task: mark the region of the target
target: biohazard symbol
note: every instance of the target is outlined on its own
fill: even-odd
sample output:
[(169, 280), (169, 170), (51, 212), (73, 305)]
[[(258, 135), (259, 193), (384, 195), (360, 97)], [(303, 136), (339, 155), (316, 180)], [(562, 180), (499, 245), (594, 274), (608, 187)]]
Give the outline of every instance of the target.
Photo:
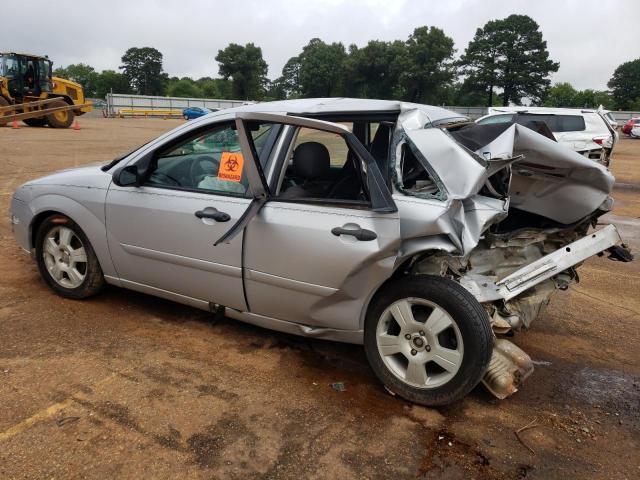
[(236, 156), (230, 156), (228, 160), (226, 162), (225, 167), (227, 171), (234, 172), (238, 169), (239, 163), (237, 160)]
[(218, 173), (218, 178), (229, 181), (240, 182), (242, 175), (244, 162), (243, 155), (237, 152), (223, 152), (220, 161)]

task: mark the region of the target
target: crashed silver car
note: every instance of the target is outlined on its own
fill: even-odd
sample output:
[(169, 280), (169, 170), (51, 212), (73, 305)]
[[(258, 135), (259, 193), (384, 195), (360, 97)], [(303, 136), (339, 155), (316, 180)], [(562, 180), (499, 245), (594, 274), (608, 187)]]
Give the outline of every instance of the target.
[(444, 405), (461, 398), (481, 382), (500, 399), (512, 394), (534, 370), (529, 356), (504, 336), (528, 327), (543, 312), (553, 292), (577, 281), (576, 264), (607, 250), (614, 258), (629, 259), (614, 225), (594, 230), (598, 217), (611, 209), (614, 178), (604, 167), (527, 128), (516, 124), (476, 125), (442, 108), (391, 101), (344, 99), (311, 99), (257, 104), (216, 112), (181, 126), (109, 164), (72, 169), (26, 183), (15, 192), (10, 212), (17, 243), (34, 256), (44, 281), (58, 294), (75, 299), (97, 294), (106, 283), (162, 297), (267, 328), (307, 336), (364, 345), (372, 369), (389, 391), (423, 405)]

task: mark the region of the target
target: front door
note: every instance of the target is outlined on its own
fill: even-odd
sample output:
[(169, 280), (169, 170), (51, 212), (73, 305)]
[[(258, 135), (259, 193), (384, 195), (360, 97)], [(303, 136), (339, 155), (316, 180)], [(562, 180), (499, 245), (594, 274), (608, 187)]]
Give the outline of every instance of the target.
[[(214, 245), (219, 238), (245, 214), (253, 199), (253, 193), (249, 185), (248, 172), (254, 170), (251, 155), (241, 147), (242, 142), (234, 120), (193, 130), (167, 142), (139, 160), (143, 171), (141, 185), (119, 186), (112, 183), (106, 199), (106, 214), (109, 248), (121, 282), (124, 286), (166, 296), (167, 293), (184, 297), (185, 304), (195, 300), (216, 303), (240, 310), (246, 310), (242, 281), (242, 232), (229, 242)], [(262, 140), (270, 135), (272, 126), (258, 127), (251, 132), (259, 148), (266, 143)]]

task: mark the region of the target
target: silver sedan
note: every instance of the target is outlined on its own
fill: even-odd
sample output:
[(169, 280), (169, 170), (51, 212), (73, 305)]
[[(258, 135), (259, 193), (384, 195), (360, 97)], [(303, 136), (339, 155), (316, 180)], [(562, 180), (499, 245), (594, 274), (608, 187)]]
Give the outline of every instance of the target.
[(534, 369), (529, 356), (504, 336), (530, 326), (554, 292), (575, 282), (575, 265), (606, 249), (619, 258), (629, 258), (613, 225), (591, 232), (596, 218), (610, 209), (613, 178), (606, 168), (518, 124), (476, 125), (442, 108), (391, 101), (344, 99), (311, 99), (250, 105), (216, 112), (181, 126), (107, 165), (76, 168), (25, 183), (13, 194), (11, 220), (17, 243), (33, 255), (43, 278), (56, 293), (73, 299), (97, 294), (107, 284), (147, 293), (283, 332), (364, 345), (372, 369), (388, 390), (423, 405), (443, 405), (461, 398), (481, 382), (500, 399), (514, 393)]

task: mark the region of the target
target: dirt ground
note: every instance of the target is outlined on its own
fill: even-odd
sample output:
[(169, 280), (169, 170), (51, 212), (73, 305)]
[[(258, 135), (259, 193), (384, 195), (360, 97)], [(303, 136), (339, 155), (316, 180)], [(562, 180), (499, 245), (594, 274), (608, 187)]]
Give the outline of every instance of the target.
[[(438, 410), (414, 406), (387, 393), (369, 370), (362, 347), (307, 339), (272, 332), (230, 320), (213, 324), (208, 313), (115, 287), (88, 301), (71, 301), (55, 296), (39, 278), (35, 265), (14, 243), (8, 221), (1, 221), (0, 230), (0, 314), (0, 478), (261, 478), (636, 479), (640, 472), (640, 261), (623, 264), (603, 258), (592, 258), (580, 269), (581, 283), (574, 289), (556, 294), (546, 314), (527, 331), (516, 335), (514, 341), (536, 361), (536, 370), (518, 394), (501, 402), (479, 387), (460, 403)], [(7, 212), (12, 191), (24, 181), (58, 169), (99, 161), (105, 162), (179, 124), (177, 120), (80, 119), (81, 131), (0, 127), (0, 211)], [(640, 141), (622, 139), (614, 156), (613, 170), (623, 185), (613, 193), (619, 201), (608, 220), (615, 222), (636, 253), (640, 249)], [(522, 444), (513, 432), (534, 421), (533, 427), (521, 432)], [(332, 390), (333, 382), (343, 382), (347, 391)]]

